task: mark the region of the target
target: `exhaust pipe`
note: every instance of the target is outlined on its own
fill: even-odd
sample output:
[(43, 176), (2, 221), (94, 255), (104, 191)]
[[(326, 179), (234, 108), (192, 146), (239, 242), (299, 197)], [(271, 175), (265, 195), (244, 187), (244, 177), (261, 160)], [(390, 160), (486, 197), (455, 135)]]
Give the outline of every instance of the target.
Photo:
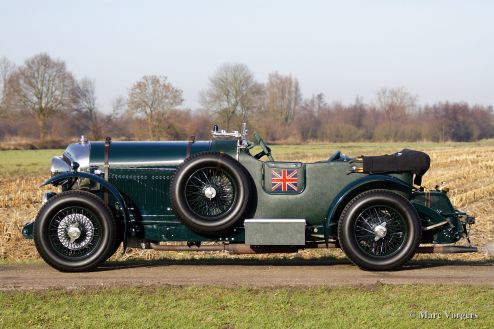
[(449, 246), (436, 245), (432, 246), (422, 246), (417, 249), (417, 253), (442, 253), (446, 254), (457, 253), (463, 253), (478, 252), (478, 248), (474, 246)]
[(188, 246), (182, 245), (175, 246), (173, 245), (161, 245), (154, 243), (149, 243), (150, 248), (155, 250), (164, 251), (226, 251), (233, 254), (248, 254), (271, 253), (296, 253), (300, 249), (296, 246), (254, 246), (243, 244), (234, 244), (212, 245), (201, 246), (195, 245)]
[(203, 246), (199, 245), (162, 245), (150, 242), (148, 246), (152, 249), (160, 251), (226, 251), (232, 254), (250, 254), (273, 253), (295, 253), (299, 251), (299, 249), (314, 248), (336, 248), (336, 244), (328, 243), (330, 244), (312, 244), (304, 246), (258, 246), (243, 244), (233, 244), (211, 245), (207, 245)]

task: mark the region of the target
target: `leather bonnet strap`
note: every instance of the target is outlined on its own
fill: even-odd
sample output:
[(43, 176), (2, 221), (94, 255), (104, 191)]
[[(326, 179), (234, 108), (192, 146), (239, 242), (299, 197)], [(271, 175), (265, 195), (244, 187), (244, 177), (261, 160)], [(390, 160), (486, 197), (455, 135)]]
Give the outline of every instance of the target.
[[(107, 182), (109, 179), (109, 154), (111, 142), (111, 137), (106, 137), (105, 141), (104, 150), (104, 178)], [(104, 195), (104, 202), (107, 207), (108, 205), (108, 192), (105, 188)]]

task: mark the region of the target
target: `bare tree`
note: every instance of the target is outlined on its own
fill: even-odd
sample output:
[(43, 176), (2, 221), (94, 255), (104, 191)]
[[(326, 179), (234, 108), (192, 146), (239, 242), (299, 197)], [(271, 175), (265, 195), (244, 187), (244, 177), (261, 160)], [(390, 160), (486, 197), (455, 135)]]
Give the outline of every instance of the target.
[(127, 108), (127, 100), (121, 95), (117, 97), (112, 101), (112, 115), (111, 113), (112, 118), (118, 118), (120, 117), (126, 112)]
[(245, 64), (223, 64), (217, 71), (214, 76), (210, 78), (209, 87), (201, 96), (201, 104), (207, 109), (216, 113), (222, 118), (227, 129), (229, 129), (233, 119), (237, 116), (243, 121), (246, 121), (250, 113), (260, 106), (260, 98), (263, 93), (262, 85), (256, 82), (253, 74)]
[(416, 108), (417, 97), (412, 95), (407, 91), (403, 88), (388, 89), (384, 88), (377, 91), (377, 101), (379, 109), (383, 111), (387, 120), (391, 122), (397, 120), (405, 118), (408, 113)]
[(46, 135), (46, 126), (47, 122), (53, 114), (62, 111), (69, 111), (75, 109), (77, 102), (76, 82), (71, 73), (66, 68), (65, 62), (61, 60), (53, 60), (48, 54), (42, 53), (30, 58), (12, 75), (8, 85), (7, 96), (16, 106), (27, 110), (32, 114), (38, 125), (39, 129), (39, 135), (41, 142), (45, 141)]
[(92, 138), (96, 140), (101, 139), (102, 135), (102, 124), (99, 111), (98, 113), (97, 102), (95, 87), (95, 81), (84, 77), (82, 80), (80, 80), (77, 86), (77, 92), (79, 103), (78, 109), (87, 119), (87, 123), (83, 123), (87, 128), (90, 132)]
[(15, 65), (5, 57), (2, 56), (0, 59), (0, 117), (1, 117), (7, 114), (7, 107), (4, 103), (5, 97), (6, 99), (7, 83), (15, 69)]
[(301, 94), (298, 80), (290, 75), (284, 76), (274, 72), (269, 75), (267, 83), (265, 87), (265, 110), (279, 118), (286, 125), (290, 124), (294, 119), (296, 111), (299, 107), (301, 103)]
[(160, 124), (166, 123), (168, 113), (179, 106), (183, 103), (182, 90), (174, 87), (171, 83), (167, 82), (167, 78), (163, 76), (150, 75), (152, 76), (143, 76), (141, 80), (137, 81), (129, 92), (128, 103), (128, 109), (136, 114), (144, 116), (147, 122), (149, 138), (152, 140), (156, 139), (160, 128)]

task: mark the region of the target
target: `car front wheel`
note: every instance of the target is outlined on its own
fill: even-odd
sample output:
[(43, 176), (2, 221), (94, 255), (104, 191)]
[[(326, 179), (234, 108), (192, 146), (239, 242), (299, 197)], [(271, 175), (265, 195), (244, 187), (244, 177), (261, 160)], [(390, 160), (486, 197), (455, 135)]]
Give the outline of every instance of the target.
[(418, 215), (412, 204), (404, 197), (388, 190), (370, 190), (356, 196), (345, 207), (340, 217), (338, 227), (338, 236), (341, 247), (348, 257), (361, 268), (369, 270), (390, 270), (398, 268), (413, 256), (421, 240), (421, 228)]
[(93, 269), (106, 260), (115, 247), (116, 233), (116, 224), (110, 209), (106, 206), (100, 198), (93, 194), (83, 191), (67, 191), (53, 197), (42, 207), (35, 220), (34, 233), (35, 246), (43, 259), (51, 266), (61, 271), (74, 272), (87, 271)]

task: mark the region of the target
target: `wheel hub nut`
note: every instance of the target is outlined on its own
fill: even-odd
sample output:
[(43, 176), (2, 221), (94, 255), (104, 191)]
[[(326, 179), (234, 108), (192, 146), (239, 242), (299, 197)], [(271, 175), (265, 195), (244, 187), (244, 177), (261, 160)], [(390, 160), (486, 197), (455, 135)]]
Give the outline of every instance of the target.
[(216, 190), (212, 187), (210, 186), (205, 189), (204, 193), (207, 198), (211, 200), (212, 199), (216, 196)]
[(379, 225), (377, 225), (374, 229), (375, 237), (375, 241), (377, 241), (382, 238), (386, 236), (387, 232), (385, 225), (381, 224)]
[(71, 225), (67, 230), (67, 234), (71, 241), (72, 244), (75, 240), (77, 240), (81, 235), (81, 231), (77, 226)]

